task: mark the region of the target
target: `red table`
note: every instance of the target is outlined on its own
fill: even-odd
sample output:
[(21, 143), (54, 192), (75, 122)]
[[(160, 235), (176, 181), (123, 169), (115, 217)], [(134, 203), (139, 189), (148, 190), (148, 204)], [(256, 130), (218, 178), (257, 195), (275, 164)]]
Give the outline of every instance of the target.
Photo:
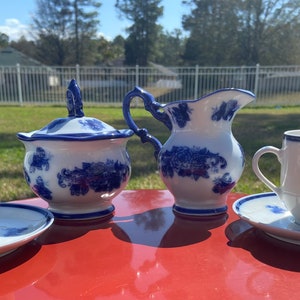
[[(228, 200), (228, 214), (204, 220), (191, 220), (175, 217), (172, 211), (173, 198), (169, 192), (164, 190), (126, 190), (113, 200), (116, 208), (115, 217), (102, 223), (97, 220), (86, 222), (56, 222), (36, 240), (8, 255), (0, 258), (0, 299), (188, 299), (300, 299), (300, 247), (272, 238), (238, 218), (231, 209), (232, 202), (243, 194), (231, 194)], [(20, 201), (21, 202), (45, 207), (46, 203), (38, 198)]]

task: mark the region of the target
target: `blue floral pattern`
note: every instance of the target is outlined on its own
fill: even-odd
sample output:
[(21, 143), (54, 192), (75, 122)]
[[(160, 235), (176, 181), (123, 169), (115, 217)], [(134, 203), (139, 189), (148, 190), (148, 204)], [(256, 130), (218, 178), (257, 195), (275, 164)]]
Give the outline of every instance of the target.
[(84, 162), (82, 164), (82, 168), (77, 168), (70, 170), (65, 168), (60, 171), (57, 175), (59, 187), (60, 186), (64, 188), (68, 187), (70, 190), (70, 194), (75, 196), (84, 195), (88, 192), (90, 188), (96, 192), (110, 192), (117, 189), (121, 186), (122, 182), (126, 181), (129, 176), (130, 172), (130, 168), (128, 164), (123, 164), (117, 160), (118, 161), (107, 159), (106, 162), (94, 162), (90, 163)]
[(24, 174), (24, 178), (25, 178), (27, 184), (30, 185), (31, 181), (31, 179), (25, 167), (23, 169)]
[[(210, 173), (218, 173), (221, 169), (225, 169), (227, 165), (225, 158), (216, 153), (212, 153), (206, 148), (202, 148), (194, 146), (190, 148), (186, 146), (173, 146), (171, 150), (168, 150), (160, 154), (160, 163), (162, 175), (165, 177), (173, 177), (175, 173), (179, 176), (184, 177), (189, 177), (196, 181), (200, 178), (210, 179)], [(235, 183), (228, 172), (223, 175), (214, 179), (213, 181), (214, 185), (212, 189), (214, 193), (222, 194), (234, 187)]]
[(214, 183), (213, 190), (214, 193), (223, 194), (229, 190), (230, 190), (235, 186), (236, 182), (232, 180), (232, 179), (229, 173), (227, 172), (221, 177), (219, 177), (213, 180)]
[(105, 128), (101, 122), (95, 119), (87, 119), (83, 120), (79, 120), (79, 122), (83, 127), (87, 127), (92, 130), (95, 131), (100, 131), (104, 129)]
[(32, 160), (30, 164), (30, 173), (34, 173), (36, 169), (39, 170), (43, 170), (44, 168), (47, 172), (49, 169), (49, 158), (45, 150), (41, 147), (37, 147), (35, 152), (32, 157)]
[(190, 148), (186, 146), (173, 146), (171, 150), (167, 150), (160, 155), (161, 168), (163, 176), (168, 177), (173, 177), (175, 172), (182, 177), (191, 177), (195, 180), (197, 180), (201, 177), (205, 178), (209, 178), (209, 174), (208, 171), (217, 172), (220, 168), (223, 169), (227, 166), (227, 162), (223, 157), (218, 154), (211, 153), (207, 148), (194, 147)]
[(266, 208), (268, 208), (272, 213), (277, 214), (281, 214), (286, 212), (287, 211), (283, 208), (276, 205), (267, 205)]
[(12, 237), (21, 235), (27, 231), (28, 231), (28, 227), (19, 227), (21, 228), (13, 227), (3, 227), (5, 228), (0, 228), (0, 237)]
[(32, 188), (35, 193), (40, 196), (44, 199), (48, 200), (52, 200), (52, 194), (51, 190), (48, 189), (45, 185), (43, 178), (40, 176), (38, 176), (36, 180), (36, 184), (34, 184)]
[(172, 107), (173, 108), (169, 109), (169, 113), (171, 114), (173, 119), (177, 124), (180, 128), (184, 128), (186, 126), (187, 122), (191, 120), (190, 117), (191, 112), (192, 114), (192, 109), (187, 105), (189, 104), (182, 102), (184, 103), (179, 103), (178, 106)]
[(213, 109), (213, 113), (211, 119), (214, 121), (219, 121), (223, 119), (223, 120), (227, 121), (231, 121), (235, 113), (240, 107), (237, 100), (232, 99), (227, 102), (225, 102), (223, 101), (220, 106)]

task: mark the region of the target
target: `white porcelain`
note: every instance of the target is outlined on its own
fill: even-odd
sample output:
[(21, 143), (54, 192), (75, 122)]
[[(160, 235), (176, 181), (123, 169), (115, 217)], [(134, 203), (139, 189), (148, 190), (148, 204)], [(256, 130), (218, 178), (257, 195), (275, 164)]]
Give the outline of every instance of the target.
[[(285, 131), (281, 150), (272, 146), (266, 146), (258, 150), (253, 157), (252, 164), (253, 169), (258, 178), (267, 186), (276, 193), (283, 202), (294, 217), (296, 222), (300, 224), (300, 184), (299, 180), (300, 176), (300, 130)], [(265, 176), (261, 171), (259, 167), (259, 161), (262, 155), (267, 153), (275, 154), (281, 166), (280, 182), (280, 186), (278, 187), (268, 179)]]
[(28, 205), (9, 203), (0, 203), (0, 256), (8, 254), (17, 249), (23, 245), (31, 241), (40, 235), (50, 227), (54, 220), (54, 217), (52, 213), (45, 209)]
[(130, 129), (118, 130), (99, 120), (89, 117), (85, 117), (82, 108), (81, 93), (76, 81), (72, 79), (67, 91), (67, 105), (69, 113), (68, 117), (56, 119), (40, 130), (27, 133), (18, 133), (18, 138), (25, 144), (26, 154), (24, 160), (24, 172), (27, 183), (36, 195), (47, 201), (50, 209), (57, 218), (70, 219), (86, 219), (104, 217), (113, 213), (112, 199), (124, 189), (130, 177), (131, 170), (130, 161), (126, 148), (128, 138), (134, 134)]
[[(181, 214), (195, 216), (216, 215), (227, 211), (227, 196), (236, 184), (242, 174), (244, 166), (244, 154), (241, 146), (232, 135), (231, 124), (238, 110), (256, 98), (250, 91), (235, 89), (222, 89), (193, 101), (186, 100), (182, 101), (177, 101), (163, 105), (156, 102), (153, 96), (140, 88), (136, 87), (133, 91), (129, 92), (124, 99), (123, 108), (124, 117), (128, 125), (140, 138), (142, 142), (149, 142), (153, 144), (161, 178), (175, 198), (174, 212)], [(159, 140), (148, 133), (147, 129), (138, 127), (132, 117), (130, 103), (136, 97), (142, 99), (146, 110), (150, 112), (155, 118), (163, 123), (172, 133), (169, 138), (163, 146)]]
[(255, 227), (260, 229), (269, 235), (278, 239), (291, 243), (298, 244), (300, 245), (300, 226), (295, 222), (294, 218), (276, 194), (276, 193), (271, 192), (269, 193), (264, 193), (251, 195), (241, 198), (234, 202), (232, 207), (235, 213), (242, 219), (246, 221)]

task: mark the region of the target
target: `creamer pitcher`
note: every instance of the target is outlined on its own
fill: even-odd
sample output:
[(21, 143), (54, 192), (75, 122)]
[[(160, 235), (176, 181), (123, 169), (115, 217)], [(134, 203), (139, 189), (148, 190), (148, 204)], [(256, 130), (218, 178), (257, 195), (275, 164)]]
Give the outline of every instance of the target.
[[(125, 96), (123, 103), (123, 114), (128, 125), (140, 138), (142, 142), (149, 142), (153, 144), (161, 178), (174, 197), (175, 201), (173, 209), (175, 213), (192, 216), (207, 216), (220, 214), (227, 211), (227, 196), (236, 184), (242, 174), (244, 166), (244, 154), (241, 147), (232, 134), (231, 125), (237, 111), (255, 99), (255, 95), (248, 91), (239, 89), (226, 89), (218, 90), (197, 100), (191, 100), (177, 101), (163, 105), (157, 102), (151, 94), (137, 87)], [(134, 97), (142, 98), (146, 110), (170, 129), (171, 135), (163, 146), (159, 140), (148, 133), (147, 129), (137, 127), (130, 113), (130, 104)]]

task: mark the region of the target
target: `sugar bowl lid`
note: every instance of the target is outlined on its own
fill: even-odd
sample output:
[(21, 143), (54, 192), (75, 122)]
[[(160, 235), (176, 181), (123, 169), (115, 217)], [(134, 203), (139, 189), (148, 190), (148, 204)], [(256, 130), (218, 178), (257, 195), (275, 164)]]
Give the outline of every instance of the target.
[(135, 133), (130, 129), (126, 129), (118, 130), (104, 122), (94, 118), (84, 116), (81, 92), (76, 80), (72, 79), (68, 87), (66, 94), (68, 117), (64, 118), (59, 118), (54, 120), (44, 127), (42, 129), (26, 133), (21, 132), (17, 134), (18, 139), (25, 141), (42, 140), (71, 140), (75, 141), (92, 140), (98, 140), (122, 138), (126, 138), (131, 136)]

